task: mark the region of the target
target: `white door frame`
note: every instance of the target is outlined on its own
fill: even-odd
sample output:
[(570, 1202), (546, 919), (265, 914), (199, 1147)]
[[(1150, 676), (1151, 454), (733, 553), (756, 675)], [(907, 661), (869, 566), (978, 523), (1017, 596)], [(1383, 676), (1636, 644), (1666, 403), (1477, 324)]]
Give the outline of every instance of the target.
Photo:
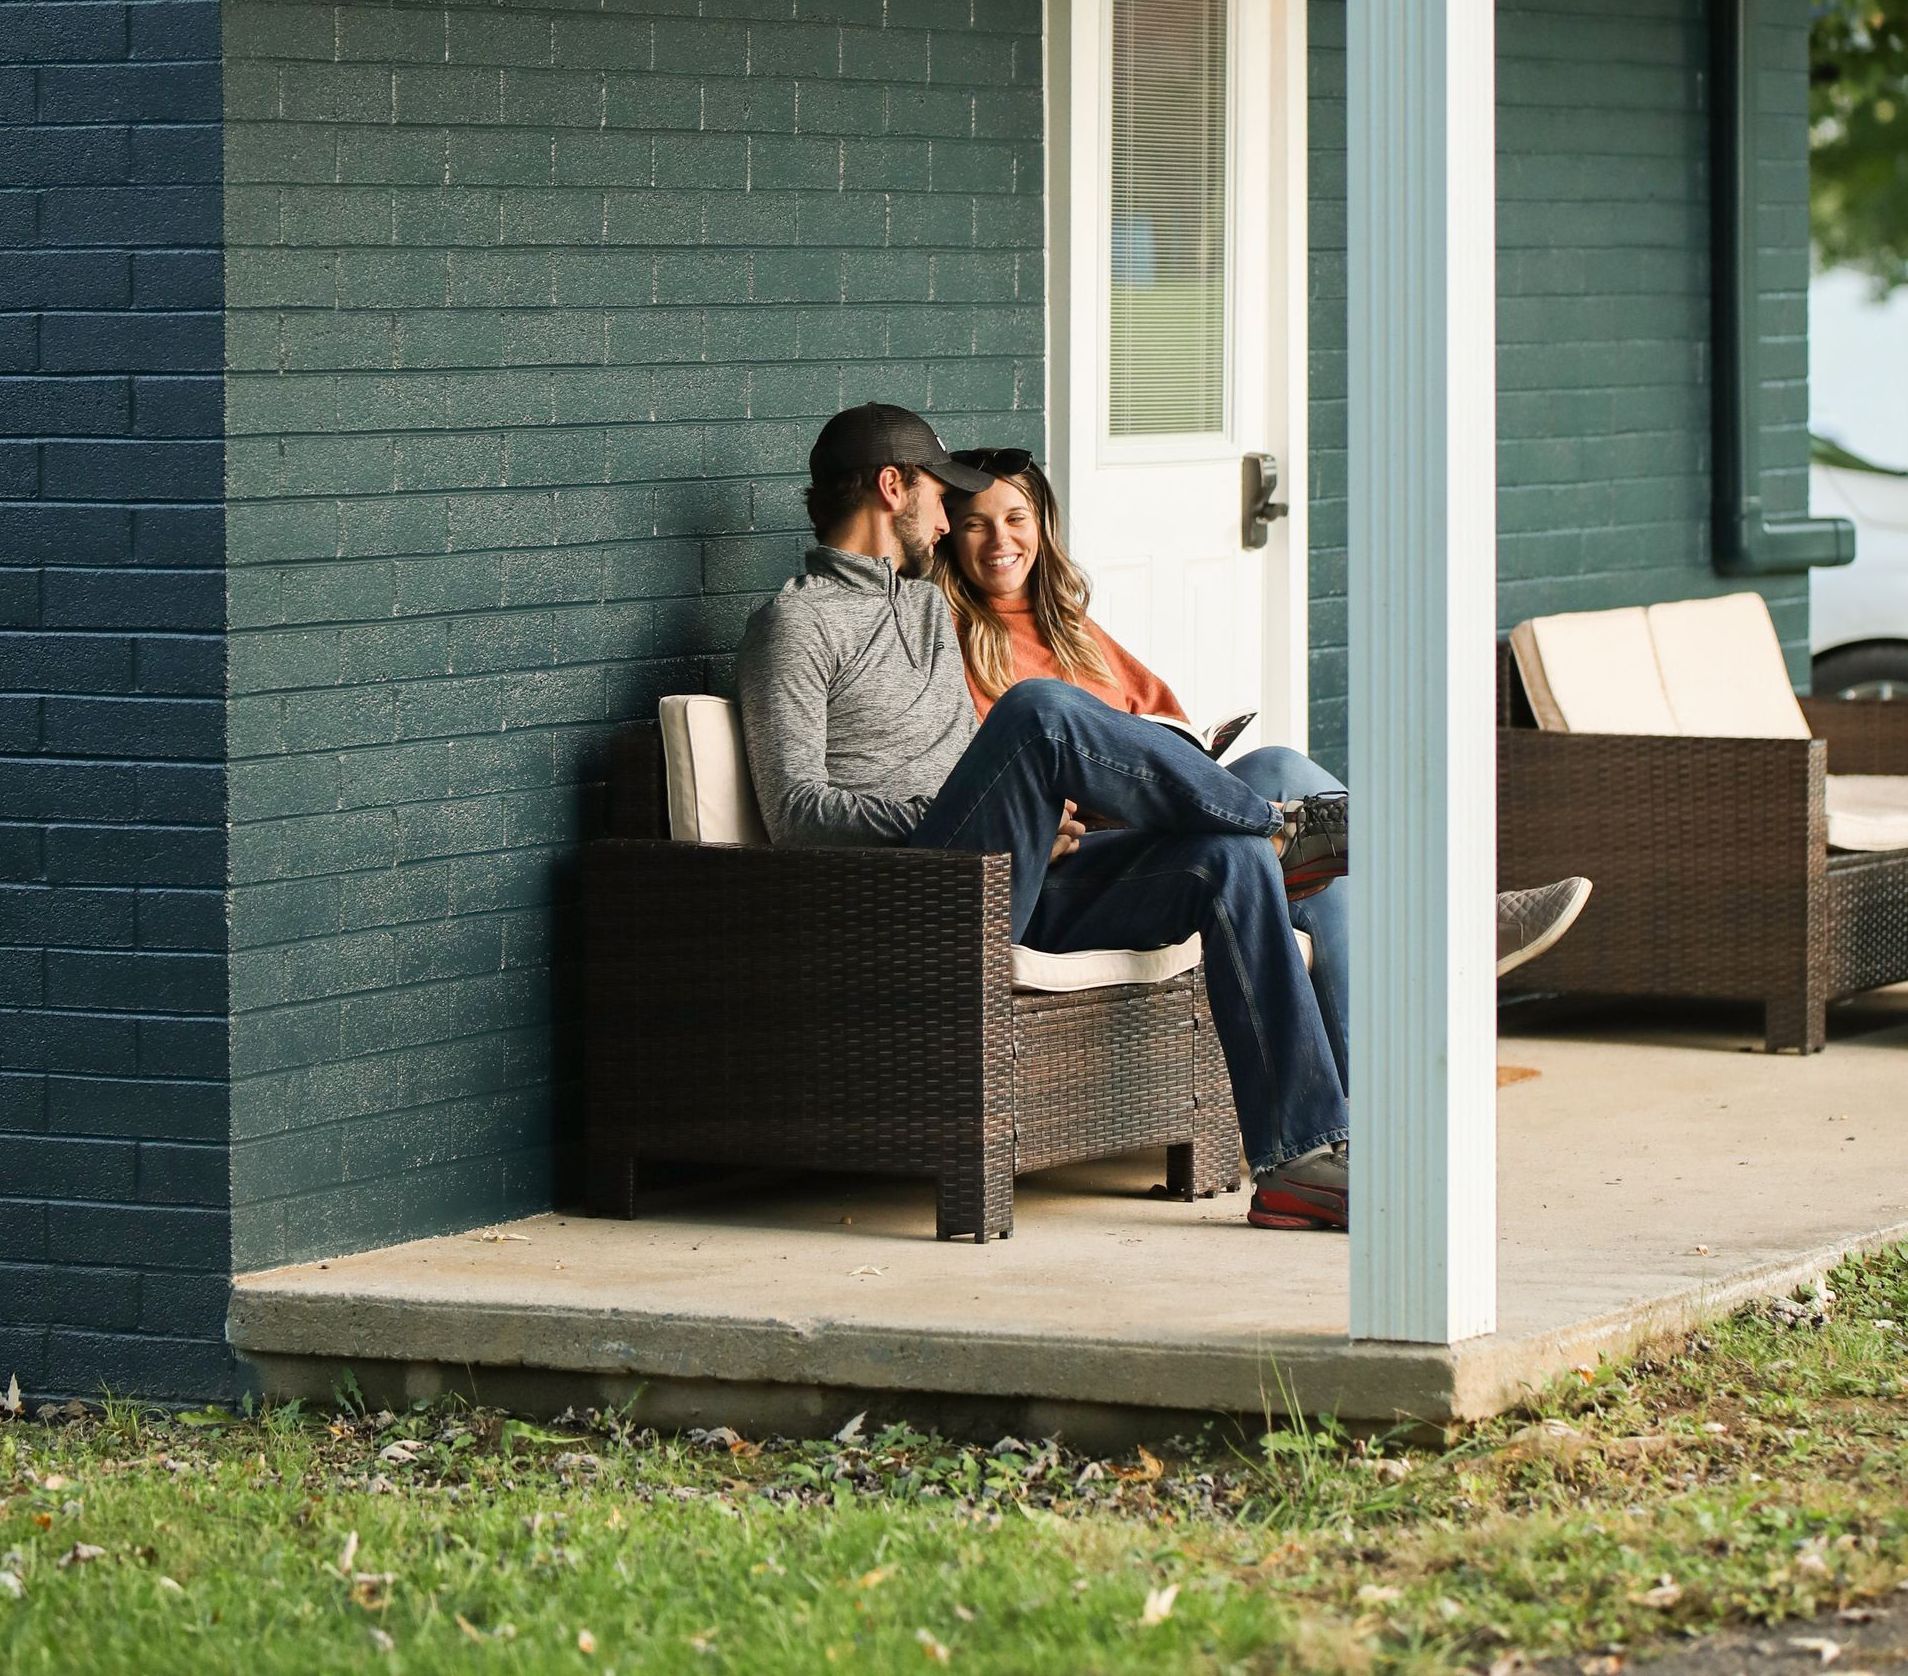
[[(1308, 253), (1306, 0), (1238, 0), (1243, 51), (1275, 53), (1277, 80), (1267, 123), (1239, 126), (1240, 143), (1269, 147), (1267, 177), (1281, 184), (1262, 248), (1240, 250), (1237, 272), (1241, 289), (1265, 287), (1275, 272), (1286, 276), (1278, 319), (1263, 317), (1257, 340), (1242, 330), (1234, 339), (1234, 355), (1263, 357), (1269, 395), (1262, 434), (1240, 438), (1242, 447), (1274, 453), (1280, 469), (1279, 497), (1290, 513), (1273, 524), (1263, 559), (1263, 652), (1259, 736), (1265, 742), (1307, 747), (1309, 688)], [(1047, 410), (1048, 466), (1064, 506), (1072, 506), (1078, 451), (1096, 446), (1100, 397), (1097, 360), (1071, 355), (1075, 297), (1098, 295), (1096, 199), (1076, 200), (1072, 190), (1074, 89), (1085, 87), (1100, 99), (1101, 67), (1073, 23), (1074, 7), (1104, 4), (1106, 0), (1046, 0)], [(1252, 310), (1233, 310), (1235, 321), (1252, 322)]]

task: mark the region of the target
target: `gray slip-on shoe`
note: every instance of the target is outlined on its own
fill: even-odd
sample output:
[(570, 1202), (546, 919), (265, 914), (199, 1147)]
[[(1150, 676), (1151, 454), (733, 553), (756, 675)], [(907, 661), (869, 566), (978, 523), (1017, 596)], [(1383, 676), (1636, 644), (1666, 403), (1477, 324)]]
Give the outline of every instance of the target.
[(1573, 925), (1591, 894), (1592, 882), (1580, 876), (1532, 889), (1499, 893), (1497, 897), (1497, 954), (1496, 973), (1499, 977), (1552, 948)]

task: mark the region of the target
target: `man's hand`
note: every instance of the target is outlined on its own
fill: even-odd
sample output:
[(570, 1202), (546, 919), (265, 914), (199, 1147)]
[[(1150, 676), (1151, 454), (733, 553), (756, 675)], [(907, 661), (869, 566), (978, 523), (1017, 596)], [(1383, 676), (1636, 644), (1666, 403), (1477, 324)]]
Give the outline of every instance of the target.
[(1056, 862), (1077, 851), (1086, 828), (1077, 817), (1077, 804), (1070, 799), (1064, 802), (1063, 813), (1050, 855), (1050, 862)]

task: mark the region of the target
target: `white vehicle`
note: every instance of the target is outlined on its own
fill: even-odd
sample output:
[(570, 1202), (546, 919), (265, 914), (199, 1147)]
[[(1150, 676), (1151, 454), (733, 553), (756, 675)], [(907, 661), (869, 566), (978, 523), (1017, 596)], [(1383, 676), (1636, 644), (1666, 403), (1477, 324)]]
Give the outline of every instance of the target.
[(1818, 695), (1908, 700), (1908, 470), (1908, 419), (1908, 290), (1878, 300), (1868, 279), (1849, 270), (1832, 270), (1815, 276), (1810, 289), (1811, 430), (1816, 434), (1810, 482), (1810, 514), (1846, 518), (1856, 526), (1856, 558), (1851, 565), (1810, 571), (1812, 684)]

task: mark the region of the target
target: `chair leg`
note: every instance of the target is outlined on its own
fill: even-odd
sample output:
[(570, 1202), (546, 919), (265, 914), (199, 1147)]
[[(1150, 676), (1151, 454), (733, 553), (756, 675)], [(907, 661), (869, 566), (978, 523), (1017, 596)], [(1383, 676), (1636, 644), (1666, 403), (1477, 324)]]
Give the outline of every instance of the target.
[(1806, 1054), (1822, 1050), (1826, 1041), (1826, 1002), (1801, 993), (1793, 993), (1768, 999), (1765, 1003), (1765, 1049), (1769, 1052), (1796, 1052)]
[(1208, 1197), (1237, 1188), (1240, 1179), (1236, 1125), (1229, 1113), (1223, 1123), (1197, 1122), (1193, 1140), (1167, 1147), (1166, 1196), (1185, 1201)]
[(636, 1215), (635, 1204), (638, 1180), (638, 1162), (634, 1151), (605, 1152), (586, 1159), (587, 1180), (585, 1194), (588, 1214), (598, 1217), (631, 1219)]
[(991, 1155), (985, 1152), (946, 1170), (936, 1182), (936, 1238), (942, 1240), (972, 1236), (977, 1244), (985, 1244), (990, 1237), (1010, 1238), (1013, 1231), (1013, 1157), (1011, 1149), (996, 1149)]

